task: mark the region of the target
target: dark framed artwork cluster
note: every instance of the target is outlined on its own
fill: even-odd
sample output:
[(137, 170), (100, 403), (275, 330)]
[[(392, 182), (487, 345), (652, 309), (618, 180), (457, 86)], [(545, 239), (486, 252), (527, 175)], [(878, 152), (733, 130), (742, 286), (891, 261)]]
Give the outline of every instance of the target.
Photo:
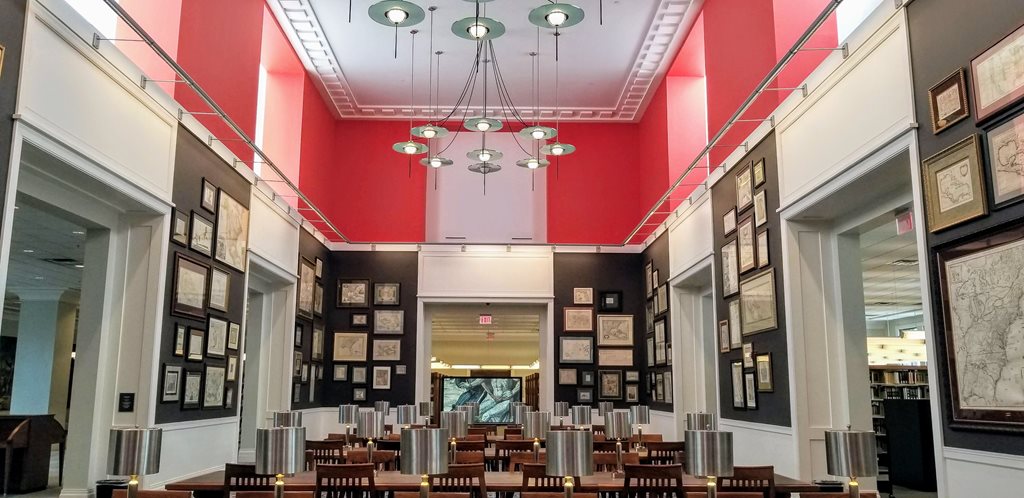
[(292, 365), (292, 405), (316, 402), (318, 397), (318, 386), (324, 378), (326, 331), (324, 316), (324, 295), (325, 261), (321, 256), (327, 249), (309, 234), (303, 232), (298, 263), (298, 277), (296, 285), (296, 320), (295, 324)]
[[(624, 375), (624, 368), (631, 368), (634, 364), (634, 315), (622, 314), (623, 290), (599, 291), (596, 303), (594, 287), (572, 287), (572, 306), (565, 306), (562, 310), (563, 335), (559, 339), (559, 362), (563, 365), (598, 365), (597, 372), (569, 367), (563, 367), (558, 369), (558, 384), (564, 386), (577, 386), (575, 403), (590, 403), (596, 400), (619, 400), (631, 403), (639, 402), (639, 392), (636, 385), (626, 383), (639, 381), (639, 375)], [(636, 381), (625, 380), (636, 377)]]
[(673, 364), (672, 339), (669, 316), (671, 295), (668, 282), (668, 256), (667, 237), (662, 236), (654, 240), (644, 253), (644, 262), (642, 280), (644, 288), (644, 328), (645, 372), (642, 381), (644, 391), (653, 408), (670, 409), (674, 402), (672, 364)]
[(333, 363), (332, 381), (352, 385), (352, 401), (367, 401), (367, 390), (385, 391), (392, 389), (392, 376), (407, 374), (407, 367), (402, 358), (402, 338), (405, 334), (406, 326), (405, 309), (400, 309), (402, 284), (398, 282), (373, 282), (369, 279), (359, 278), (338, 278), (336, 308), (348, 310), (348, 330), (333, 332), (333, 349), (331, 359)]

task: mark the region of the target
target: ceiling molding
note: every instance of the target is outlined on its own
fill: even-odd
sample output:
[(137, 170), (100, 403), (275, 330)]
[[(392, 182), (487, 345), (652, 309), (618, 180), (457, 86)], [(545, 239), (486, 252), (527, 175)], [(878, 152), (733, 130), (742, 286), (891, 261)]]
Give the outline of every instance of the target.
[[(539, 119), (549, 120), (557, 118), (566, 121), (593, 121), (634, 122), (640, 119), (652, 96), (652, 92), (668, 70), (691, 27), (703, 2), (699, 0), (659, 0), (658, 6), (616, 103), (615, 107), (599, 108), (562, 108), (556, 117), (554, 108), (540, 108)], [(429, 118), (427, 107), (366, 106), (360, 105), (340, 66), (309, 0), (269, 0), (268, 4), (306, 69), (313, 78), (322, 96), (334, 105), (330, 108), (335, 117), (345, 119), (407, 119), (411, 116)], [(524, 119), (538, 118), (532, 110), (522, 109), (521, 114)], [(479, 113), (482, 109), (475, 106), (469, 111)]]

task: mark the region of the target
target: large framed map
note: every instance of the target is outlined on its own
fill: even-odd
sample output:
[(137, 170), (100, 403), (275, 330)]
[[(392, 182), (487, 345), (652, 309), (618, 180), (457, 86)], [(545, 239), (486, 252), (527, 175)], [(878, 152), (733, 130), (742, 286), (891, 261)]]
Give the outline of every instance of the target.
[(939, 275), (943, 302), (943, 321), (950, 378), (953, 427), (1024, 431), (1024, 225), (981, 238), (973, 239), (938, 252)]

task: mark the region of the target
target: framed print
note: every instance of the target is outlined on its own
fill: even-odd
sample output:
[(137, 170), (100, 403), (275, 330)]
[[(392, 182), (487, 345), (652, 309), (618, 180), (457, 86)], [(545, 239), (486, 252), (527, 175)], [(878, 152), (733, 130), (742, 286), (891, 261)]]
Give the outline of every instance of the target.
[(233, 382), (237, 380), (238, 358), (237, 356), (232, 355), (227, 357), (227, 369), (226, 380), (229, 382)]
[(205, 310), (207, 283), (209, 267), (179, 253), (176, 253), (174, 283), (172, 295), (172, 313), (193, 317), (201, 319), (205, 318)]
[(1024, 114), (1019, 114), (1006, 122), (997, 126), (986, 133), (988, 165), (988, 174), (993, 208), (1000, 208), (1011, 203), (1024, 199)]
[(767, 214), (766, 191), (762, 190), (755, 194), (754, 199), (754, 218), (756, 227), (760, 227), (767, 223)]
[(404, 334), (404, 310), (374, 310), (374, 334), (400, 335)]
[(398, 375), (406, 375), (407, 371), (406, 365), (402, 364), (403, 365), (396, 365), (395, 368), (395, 374)]
[(315, 361), (319, 361), (323, 359), (324, 347), (324, 340), (325, 332), (322, 324), (314, 324), (313, 327), (311, 342), (311, 360)]
[(768, 228), (763, 231), (758, 233), (756, 237), (758, 267), (761, 268), (768, 266), (770, 264), (769, 251), (769, 247)]
[(565, 332), (589, 332), (594, 330), (593, 319), (593, 308), (573, 308), (567, 307), (563, 309), (564, 317), (563, 327)]
[(343, 364), (336, 364), (333, 368), (333, 381), (348, 381), (348, 369), (347, 365)]
[(202, 376), (201, 372), (184, 371), (184, 381), (182, 393), (182, 409), (191, 409), (198, 408), (201, 402), (202, 380)]
[(366, 401), (366, 388), (353, 388), (353, 401)]
[(400, 305), (400, 283), (374, 283), (374, 305), (396, 306)]
[(369, 280), (361, 279), (339, 279), (338, 284), (338, 298), (337, 307), (342, 308), (365, 308), (369, 306)]
[(323, 316), (323, 306), (324, 288), (322, 284), (316, 283), (314, 288), (313, 311), (314, 316)]
[(656, 289), (660, 281), (660, 273), (658, 269), (654, 269), (652, 272), (652, 284)]
[(211, 268), (210, 279), (209, 302), (208, 304), (210, 308), (224, 312), (228, 312), (230, 292), (230, 275), (229, 273), (214, 266)]
[(664, 392), (664, 403), (673, 403), (673, 395), (672, 372), (670, 371), (666, 371), (663, 376)]
[(973, 99), (978, 122), (983, 121), (1016, 102), (1024, 95), (1024, 74), (1021, 70), (1024, 65), (1024, 26), (1021, 26), (971, 61), (972, 85)]
[(739, 292), (739, 264), (738, 257), (737, 242), (734, 240), (729, 242), (721, 248), (723, 297), (729, 297)]
[(757, 410), (757, 393), (755, 376), (755, 372), (746, 372), (744, 375), (745, 406), (749, 410)]
[(240, 345), (241, 325), (238, 323), (233, 322), (229, 322), (228, 333), (228, 341), (227, 345), (228, 349), (234, 350), (238, 350)]
[(228, 326), (228, 322), (221, 318), (210, 315), (208, 319), (207, 326), (207, 337), (206, 354), (213, 357), (222, 358), (226, 356)]
[(622, 399), (623, 394), (622, 383), (622, 371), (616, 371), (602, 370), (598, 372), (599, 383), (598, 386), (598, 395), (599, 399)]
[(771, 355), (769, 352), (756, 355), (755, 359), (757, 379), (757, 392), (773, 392), (773, 377)]
[(663, 373), (659, 372), (655, 374), (655, 391), (654, 400), (657, 402), (664, 402), (664, 377)]
[(640, 372), (635, 370), (625, 371), (625, 380), (628, 384), (628, 382), (640, 382)]
[(629, 367), (633, 366), (633, 349), (616, 349), (598, 348), (598, 366), (624, 366)]
[(168, 365), (164, 365), (161, 393), (161, 402), (178, 402), (180, 398), (182, 369), (180, 366)]
[(296, 299), (297, 313), (298, 315), (308, 319), (313, 319), (315, 279), (315, 270), (312, 262), (304, 258), (300, 258), (299, 266), (298, 294)]
[(189, 226), (190, 222), (189, 217), (186, 213), (178, 210), (174, 210), (174, 216), (172, 224), (172, 228), (171, 241), (183, 246), (188, 246), (189, 242)]
[(736, 227), (736, 212), (735, 208), (731, 208), (723, 217), (722, 223), (723, 229), (723, 235), (727, 235), (735, 231)]
[(203, 399), (202, 408), (223, 408), (224, 404), (225, 385), (226, 371), (224, 367), (206, 365), (204, 375)]
[(315, 277), (320, 280), (323, 276), (323, 260), (318, 257), (314, 257)]
[(214, 227), (213, 222), (193, 212), (191, 216), (191, 232), (189, 240), (189, 248), (208, 257), (212, 255), (214, 235)]
[(174, 348), (172, 355), (178, 357), (184, 357), (185, 355), (187, 340), (187, 332), (185, 324), (176, 324)]
[(560, 337), (560, 361), (563, 363), (588, 364), (592, 364), (594, 360), (593, 355), (593, 338), (589, 337)]
[(229, 409), (233, 408), (234, 394), (234, 387), (228, 387), (226, 391), (225, 402), (225, 408)]
[(646, 295), (649, 299), (652, 297), (654, 292), (653, 269), (653, 261), (648, 261), (645, 266), (644, 274)]
[(217, 196), (218, 190), (216, 186), (215, 186), (205, 178), (202, 179), (201, 202), (201, 207), (211, 213), (215, 213), (216, 209)]
[(951, 426), (960, 428), (1017, 431), (1024, 429), (1024, 399), (1020, 395), (1022, 382), (1018, 356), (1011, 359), (1020, 335), (1020, 289), (1024, 286), (1022, 268), (1024, 260), (1024, 226), (1016, 226), (979, 237), (971, 237), (939, 250), (937, 259), (942, 308), (941, 328), (944, 332), (950, 382)]
[(188, 351), (186, 358), (189, 361), (202, 361), (204, 357), (205, 330), (194, 328), (189, 328)]
[(746, 407), (746, 397), (744, 389), (744, 380), (742, 361), (733, 361), (731, 364), (731, 377), (732, 391), (733, 407), (742, 409)]
[(303, 383), (307, 383), (309, 380), (309, 370), (310, 365), (307, 361), (301, 364), (301, 374), (300, 381)]
[(577, 370), (573, 368), (560, 368), (558, 372), (559, 385), (577, 385)]
[(622, 312), (622, 291), (602, 291), (599, 295), (599, 310), (603, 312)]
[(753, 218), (748, 218), (739, 224), (737, 233), (739, 273), (744, 273), (756, 268), (756, 262)]
[(373, 369), (373, 381), (370, 387), (375, 390), (387, 390), (391, 389), (391, 366), (375, 366)]
[(752, 172), (753, 184), (754, 187), (759, 187), (765, 183), (766, 179), (765, 160), (764, 158), (760, 158), (759, 160), (754, 163)]
[(304, 326), (300, 323), (295, 323), (294, 340), (294, 348), (301, 348), (303, 341), (303, 334)]
[(598, 315), (597, 346), (633, 346), (633, 315)]
[(625, 387), (625, 401), (629, 403), (635, 403), (639, 402), (639, 386), (635, 384), (627, 384)]
[(363, 333), (334, 333), (333, 354), (332, 359), (336, 362), (365, 362), (367, 358), (367, 334)]
[(661, 305), (659, 297), (657, 293), (655, 293), (652, 300), (652, 311), (654, 315), (657, 315), (660, 309), (661, 309)]
[(740, 301), (742, 308), (742, 332), (744, 336), (770, 330), (777, 328), (774, 270), (769, 270), (745, 281), (741, 285), (741, 294)]
[(292, 403), (299, 403), (301, 400), (301, 392), (302, 386), (298, 383), (294, 383), (292, 393)]
[(753, 348), (752, 343), (743, 343), (742, 348), (742, 356), (743, 364), (744, 368), (754, 368)]
[(368, 326), (368, 317), (369, 317), (368, 313), (352, 313), (350, 316), (350, 325), (353, 327), (364, 327)]
[(352, 382), (356, 384), (365, 384), (367, 381), (367, 367), (360, 367), (352, 366)]
[(593, 305), (593, 288), (573, 288), (573, 305)]
[(239, 271), (244, 272), (246, 264), (249, 223), (249, 210), (222, 189), (219, 193), (216, 234), (215, 259), (230, 266)]
[(967, 99), (965, 71), (962, 67), (958, 69), (931, 88), (928, 92), (930, 114), (933, 133), (937, 134), (956, 123), (966, 118), (969, 114)]
[(577, 388), (577, 403), (589, 403), (593, 402), (593, 389)]
[(375, 361), (401, 361), (401, 340), (373, 340), (373, 350), (372, 359)]
[(752, 205), (753, 197), (751, 171), (751, 167), (748, 165), (736, 173), (735, 179), (737, 204), (736, 207), (738, 213), (748, 208)]
[(655, 321), (655, 361), (656, 365), (664, 365), (666, 362), (666, 352), (665, 348), (666, 338), (666, 322), (664, 318)]
[(658, 286), (657, 293), (657, 299), (658, 307), (656, 310), (656, 314), (663, 314), (667, 312), (669, 308), (669, 303), (667, 295), (668, 291), (667, 283)]
[(925, 207), (929, 230), (933, 233), (983, 215), (987, 214), (984, 189), (981, 178), (981, 161), (977, 135), (973, 135), (922, 161), (922, 179), (924, 183)]
[(5, 47), (2, 45), (0, 45), (0, 75), (2, 75), (2, 72), (4, 60)]
[(301, 351), (297, 351), (293, 353), (293, 369), (292, 373), (293, 377), (301, 377), (302, 371), (303, 359), (303, 355)]
[(647, 337), (647, 366), (651, 367), (655, 366), (656, 359), (655, 356), (655, 341), (653, 336)]
[(580, 372), (580, 385), (585, 386), (595, 386), (595, 375), (594, 371), (585, 370)]
[(730, 340), (730, 347), (733, 349), (740, 348), (742, 344), (741, 313), (741, 305), (740, 300), (734, 300), (729, 303)]
[(646, 332), (654, 332), (654, 305), (653, 300), (646, 302), (645, 309), (645, 316), (646, 326), (645, 328)]
[(726, 353), (731, 350), (730, 329), (729, 320), (723, 320), (718, 323), (719, 331), (719, 351), (722, 353)]

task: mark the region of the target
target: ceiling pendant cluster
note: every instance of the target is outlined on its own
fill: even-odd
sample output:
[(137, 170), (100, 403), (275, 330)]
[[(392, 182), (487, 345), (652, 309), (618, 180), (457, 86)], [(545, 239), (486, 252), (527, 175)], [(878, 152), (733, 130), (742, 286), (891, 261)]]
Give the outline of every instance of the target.
[[(455, 164), (453, 160), (443, 157), (444, 152), (456, 141), (454, 136), (445, 146), (440, 139), (466, 131), (480, 134), (480, 147), (468, 153), (469, 170), (485, 175), (484, 184), (486, 193), (486, 175), (502, 170), (499, 162), (504, 154), (487, 146), (488, 133), (501, 131), (508, 126), (520, 129), (511, 135), (526, 157), (515, 162), (517, 166), (534, 171), (551, 165), (546, 156), (560, 157), (574, 153), (577, 149), (570, 144), (554, 141), (559, 134), (558, 89), (558, 39), (561, 34), (559, 30), (579, 24), (585, 17), (583, 9), (566, 3), (549, 3), (530, 10), (528, 21), (538, 28), (537, 50), (533, 53), (533, 98), (535, 107), (533, 123), (525, 122), (519, 109), (513, 103), (501, 72), (501, 66), (495, 53), (493, 41), (507, 32), (504, 23), (486, 16), (486, 4), (493, 0), (464, 0), (475, 5), (474, 15), (455, 21), (450, 31), (460, 38), (476, 42), (477, 48), (466, 82), (455, 105), (447, 115), (439, 117), (440, 67), (441, 51), (433, 52), (433, 20), (436, 7), (430, 7), (430, 89), (429, 119), (426, 124), (414, 126), (410, 111), (410, 135), (407, 141), (394, 144), (394, 151), (410, 156), (428, 154), (419, 164), (435, 169)], [(553, 29), (555, 38), (555, 127), (544, 126), (539, 122), (540, 68), (539, 58), (540, 29)], [(369, 7), (369, 15), (376, 22), (396, 29), (396, 55), (397, 51), (397, 28), (416, 25), (426, 17), (423, 9), (411, 2), (400, 0), (384, 0)], [(483, 110), (471, 118), (471, 102), (476, 91), (482, 92)], [(450, 129), (446, 126), (453, 118), (463, 126)], [(492, 89), (497, 93), (497, 103), (488, 102)], [(412, 31), (414, 53), (416, 29)], [(415, 141), (414, 137), (424, 139), (426, 143)], [(478, 78), (482, 80), (481, 89), (477, 86)], [(414, 94), (416, 84), (410, 83)]]

